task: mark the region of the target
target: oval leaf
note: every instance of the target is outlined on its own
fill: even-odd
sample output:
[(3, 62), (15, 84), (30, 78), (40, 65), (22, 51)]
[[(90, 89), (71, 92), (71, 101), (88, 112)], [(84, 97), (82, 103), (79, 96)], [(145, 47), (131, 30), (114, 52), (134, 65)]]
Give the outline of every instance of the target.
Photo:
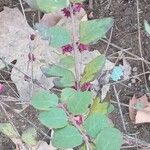
[(34, 146), (39, 142), (35, 139), (37, 138), (37, 133), (35, 129), (36, 128), (29, 128), (25, 131), (24, 131), (21, 137), (24, 142), (28, 145), (32, 147), (33, 146)]
[(33, 95), (32, 100), (31, 102), (33, 107), (40, 110), (48, 110), (52, 107), (53, 107), (57, 106), (58, 102), (58, 98), (57, 95), (53, 94), (52, 95), (49, 91), (43, 90), (41, 91), (40, 91), (34, 94), (36, 95)]
[(67, 125), (68, 123), (68, 119), (66, 113), (64, 112), (65, 111), (59, 108), (52, 108), (48, 111), (42, 112), (39, 114), (39, 119), (42, 124), (49, 128), (61, 128)]
[(60, 88), (69, 87), (73, 86), (75, 81), (75, 78), (73, 72), (69, 70), (64, 68), (57, 65), (51, 65), (48, 67), (42, 66), (41, 69), (45, 76), (48, 77), (59, 77), (55, 79), (54, 82), (55, 86)]
[(61, 100), (63, 102), (68, 101), (70, 97), (74, 95), (76, 92), (76, 90), (72, 88), (66, 88), (62, 90), (61, 95), (60, 101)]
[(69, 1), (67, 0), (35, 0), (37, 1), (37, 5), (38, 5), (40, 10), (48, 13), (50, 12), (54, 12), (68, 6), (69, 5)]
[(111, 18), (105, 18), (101, 19), (97, 19), (89, 21), (84, 21), (80, 23), (80, 42), (84, 44), (94, 43), (101, 39), (102, 38), (104, 38), (108, 30), (112, 27), (113, 23), (113, 19)]
[(106, 59), (105, 55), (101, 55), (99, 56), (98, 56), (86, 65), (85, 68), (81, 81), (82, 84), (88, 82), (93, 81), (96, 77), (98, 73), (102, 70), (105, 64), (106, 60)]
[(91, 92), (87, 91), (83, 92), (77, 92), (71, 96), (67, 102), (67, 105), (69, 112), (74, 113), (72, 114), (77, 115), (85, 113), (88, 111), (88, 107), (91, 103), (92, 101), (92, 96)]
[(75, 60), (73, 56), (66, 56), (62, 58), (61, 58), (58, 65), (65, 68), (70, 68), (74, 67), (75, 63)]
[(87, 133), (92, 137), (95, 138), (102, 129), (103, 131), (103, 129), (111, 126), (107, 117), (106, 116), (99, 113), (95, 113), (91, 115), (85, 120), (84, 124), (84, 128), (85, 128)]
[(83, 140), (81, 135), (77, 129), (78, 128), (76, 128), (73, 126), (69, 125), (61, 129), (56, 130), (54, 133), (52, 140), (52, 145), (58, 148), (62, 149), (73, 148), (82, 144)]
[(123, 139), (121, 134), (119, 130), (115, 128), (107, 128), (100, 132), (96, 139), (96, 150), (120, 150), (121, 146), (123, 142)]

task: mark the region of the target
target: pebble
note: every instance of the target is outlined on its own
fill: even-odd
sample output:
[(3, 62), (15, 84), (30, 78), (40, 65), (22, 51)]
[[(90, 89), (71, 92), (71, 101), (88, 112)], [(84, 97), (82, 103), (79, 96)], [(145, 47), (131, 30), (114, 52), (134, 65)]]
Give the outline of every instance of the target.
[(135, 72), (137, 71), (137, 67), (133, 67), (132, 71), (133, 69), (133, 72)]
[(132, 78), (134, 79), (131, 79), (132, 84), (133, 83), (136, 83), (136, 79)]
[(131, 83), (130, 83), (127, 85), (131, 87)]

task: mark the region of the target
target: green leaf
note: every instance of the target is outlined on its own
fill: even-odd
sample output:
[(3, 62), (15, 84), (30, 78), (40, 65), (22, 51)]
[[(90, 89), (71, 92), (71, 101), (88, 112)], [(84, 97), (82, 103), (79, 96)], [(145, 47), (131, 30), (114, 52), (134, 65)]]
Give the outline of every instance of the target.
[(55, 48), (58, 48), (71, 43), (71, 33), (66, 29), (62, 27), (51, 27), (53, 28), (49, 28), (47, 31), (47, 35), (49, 35), (50, 40), (50, 44), (49, 42), (50, 46), (51, 46)]
[(63, 67), (67, 69), (67, 68), (71, 68), (74, 67), (75, 63), (74, 57), (72, 56), (66, 56), (62, 58), (61, 58), (58, 65), (61, 67)]
[(33, 146), (34, 146), (39, 142), (35, 139), (37, 138), (37, 133), (35, 129), (36, 128), (29, 128), (25, 131), (24, 131), (21, 137), (24, 142), (28, 145), (32, 147)]
[(87, 91), (81, 92), (77, 91), (76, 93), (71, 96), (70, 97), (68, 101), (67, 100), (67, 105), (69, 112), (74, 113), (72, 114), (77, 115), (85, 113), (88, 111), (88, 107), (91, 103), (92, 101), (92, 96), (91, 92)]
[(98, 97), (97, 96), (94, 100), (92, 105), (90, 109), (90, 114), (97, 113), (97, 112), (103, 114), (107, 114), (108, 110), (108, 104), (109, 106), (108, 102), (106, 102), (100, 103), (100, 98)]
[(72, 88), (66, 88), (62, 90), (61, 96), (60, 100), (63, 102), (68, 101), (70, 97), (74, 95), (76, 92), (76, 90)]
[(97, 136), (99, 132), (103, 130), (103, 129), (111, 126), (111, 124), (109, 122), (108, 118), (106, 116), (99, 113), (95, 113), (91, 115), (85, 120), (84, 125), (84, 127), (87, 133), (93, 138), (95, 138)]
[(83, 140), (81, 135), (77, 129), (78, 128), (76, 128), (73, 126), (69, 125), (61, 129), (55, 130), (54, 134), (52, 138), (52, 145), (58, 148), (64, 149), (77, 147), (78, 146), (82, 144)]
[(144, 24), (145, 30), (149, 35), (150, 33), (150, 24), (145, 20), (144, 19)]
[(66, 114), (63, 109), (57, 108), (52, 108), (48, 111), (42, 112), (39, 114), (39, 119), (42, 124), (49, 128), (60, 128), (65, 127), (68, 123), (67, 115)]
[(115, 128), (109, 128), (105, 129), (99, 133), (96, 139), (96, 150), (120, 150), (121, 146), (123, 142), (123, 139), (121, 134), (119, 130)]
[(69, 5), (69, 1), (67, 0), (36, 0), (38, 6), (40, 10), (48, 13), (50, 12), (54, 12), (68, 6)]
[(108, 114), (112, 113), (114, 110), (114, 106), (111, 104), (110, 103), (108, 109), (107, 114)]
[(84, 44), (94, 43), (101, 39), (102, 37), (103, 39), (106, 35), (106, 34), (111, 27), (112, 27), (113, 23), (113, 19), (111, 18), (105, 18), (101, 19), (97, 19), (89, 21), (84, 21), (80, 23), (80, 42)]
[(52, 94), (48, 91), (44, 90), (40, 90), (42, 91), (39, 91), (33, 95), (32, 100), (31, 102), (33, 107), (40, 110), (48, 110), (52, 107), (54, 107), (58, 105), (58, 99), (57, 95), (53, 94)]
[(75, 79), (73, 72), (72, 72), (69, 70), (64, 68), (57, 65), (52, 65), (54, 64), (50, 65), (49, 67), (43, 67), (45, 66), (41, 67), (41, 69), (42, 71), (46, 77), (58, 77), (58, 78), (54, 80), (54, 83), (56, 87), (64, 88), (65, 87), (70, 87), (74, 85)]
[(98, 56), (86, 65), (85, 68), (81, 81), (81, 84), (84, 84), (82, 83), (93, 81), (101, 70), (102, 70), (104, 66), (106, 61), (106, 57), (103, 55), (99, 55), (101, 56)]
[(16, 138), (20, 135), (18, 135), (17, 131), (15, 131), (14, 127), (9, 123), (0, 123), (0, 132), (1, 132), (10, 138)]

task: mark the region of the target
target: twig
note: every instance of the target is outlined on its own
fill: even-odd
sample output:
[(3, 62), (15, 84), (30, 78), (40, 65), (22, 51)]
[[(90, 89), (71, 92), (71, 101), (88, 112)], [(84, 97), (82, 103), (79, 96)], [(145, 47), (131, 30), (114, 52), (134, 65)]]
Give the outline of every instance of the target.
[[(137, 17), (138, 31), (138, 37), (139, 45), (139, 49), (141, 57), (141, 58), (145, 59), (143, 57), (142, 49), (141, 36), (140, 24), (140, 20), (139, 7), (139, 2), (140, 1), (136, 0), (137, 6)], [(145, 74), (144, 76), (145, 83), (146, 85), (147, 90), (148, 88), (148, 86)], [(145, 67), (143, 61), (142, 62), (142, 67), (144, 73), (145, 71)]]
[[(17, 134), (17, 138), (19, 138), (19, 139), (21, 143), (20, 144), (22, 145), (18, 145), (20, 146), (18, 147), (23, 146), (24, 149), (29, 150), (28, 146), (24, 144), (23, 143), (20, 135), (18, 131), (12, 121), (8, 115), (8, 114), (2, 103), (0, 101), (0, 105), (6, 116), (9, 121), (9, 123), (10, 123)], [(17, 147), (17, 143), (15, 143), (16, 145), (16, 149)]]
[(19, 1), (21, 8), (24, 18), (26, 21), (27, 24), (27, 19), (25, 13), (25, 12), (22, 1), (23, 0), (19, 0)]
[(124, 134), (124, 139), (128, 140), (132, 141), (131, 140), (136, 143), (137, 142), (139, 146), (143, 146), (150, 147), (150, 143), (147, 142), (137, 138), (130, 136), (131, 135)]
[(115, 85), (113, 85), (113, 87), (115, 94), (118, 104), (119, 110), (121, 117), (123, 126), (125, 133), (127, 133), (127, 129), (126, 128), (124, 119), (121, 107), (119, 98)]
[(112, 26), (110, 36), (108, 42), (105, 52), (105, 56), (106, 55), (110, 45), (112, 37), (113, 29), (113, 28)]

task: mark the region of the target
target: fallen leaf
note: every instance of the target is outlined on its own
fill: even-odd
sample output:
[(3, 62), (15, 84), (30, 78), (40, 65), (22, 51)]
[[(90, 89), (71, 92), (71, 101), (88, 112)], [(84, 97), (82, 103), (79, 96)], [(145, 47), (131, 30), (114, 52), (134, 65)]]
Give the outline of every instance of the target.
[(139, 98), (137, 98), (136, 99), (135, 94), (129, 102), (129, 107), (130, 105), (129, 110), (129, 116), (130, 118), (134, 123), (137, 112), (137, 111), (139, 108), (140, 110), (139, 105), (143, 107), (143, 108), (147, 107), (149, 102), (148, 103), (148, 99), (146, 95), (143, 96)]
[(103, 86), (101, 90), (101, 101), (103, 101), (107, 95), (108, 92), (110, 88), (110, 84), (107, 84)]
[(150, 121), (150, 102), (147, 107), (146, 107), (142, 110), (138, 110), (135, 118), (135, 122), (136, 124), (143, 123), (149, 123)]
[(123, 71), (123, 79), (125, 80), (129, 79), (129, 78), (131, 74), (131, 69), (132, 69), (130, 65), (124, 57), (123, 60), (123, 67), (122, 65)]

